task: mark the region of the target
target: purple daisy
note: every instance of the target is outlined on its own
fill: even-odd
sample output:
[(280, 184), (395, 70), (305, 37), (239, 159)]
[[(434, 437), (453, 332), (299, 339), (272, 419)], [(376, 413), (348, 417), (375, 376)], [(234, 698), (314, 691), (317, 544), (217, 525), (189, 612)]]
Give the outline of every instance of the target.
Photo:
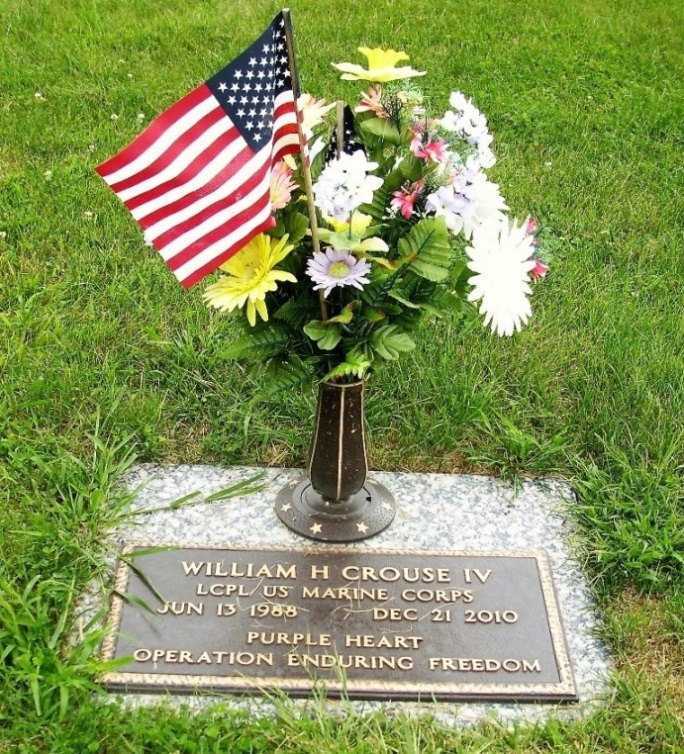
[(328, 249), (324, 252), (315, 252), (307, 265), (307, 273), (316, 284), (313, 290), (325, 289), (323, 297), (327, 297), (333, 287), (342, 287), (350, 285), (360, 289), (370, 281), (366, 276), (370, 271), (370, 266), (365, 259), (357, 259), (347, 250)]

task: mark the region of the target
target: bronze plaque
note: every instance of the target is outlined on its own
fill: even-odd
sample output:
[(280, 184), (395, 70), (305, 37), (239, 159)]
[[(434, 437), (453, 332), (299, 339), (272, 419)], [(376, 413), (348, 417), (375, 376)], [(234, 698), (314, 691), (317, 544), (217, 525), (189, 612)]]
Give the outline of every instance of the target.
[(103, 646), (105, 659), (129, 658), (126, 665), (100, 679), (109, 689), (120, 690), (191, 692), (195, 689), (255, 693), (278, 688), (292, 695), (306, 695), (315, 684), (324, 683), (330, 696), (343, 692), (357, 699), (569, 701), (577, 698), (547, 557), (541, 552), (488, 553), (484, 552), (398, 551), (340, 548), (186, 546), (148, 552), (149, 545), (128, 544), (120, 563), (110, 619), (112, 633)]

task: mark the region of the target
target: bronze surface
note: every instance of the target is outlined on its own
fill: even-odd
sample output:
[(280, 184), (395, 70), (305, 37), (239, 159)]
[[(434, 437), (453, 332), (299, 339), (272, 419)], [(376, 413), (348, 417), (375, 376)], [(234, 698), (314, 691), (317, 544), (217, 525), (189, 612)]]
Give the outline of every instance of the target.
[[(577, 699), (547, 557), (541, 552), (488, 553), (484, 552), (400, 551), (342, 548), (169, 546), (176, 548), (135, 556), (136, 550), (150, 547), (149, 543), (129, 543), (125, 549), (145, 576), (144, 580), (121, 560), (110, 615), (112, 634), (102, 646), (105, 659), (130, 657), (130, 663), (100, 679), (110, 690), (191, 692), (197, 689), (252, 693), (277, 688), (293, 695), (306, 695), (316, 683), (323, 682), (332, 697), (345, 690), (349, 697), (366, 699), (568, 701)], [(115, 595), (117, 591), (144, 601), (149, 609)]]
[(279, 491), (274, 504), (276, 515), (288, 528), (305, 537), (318, 541), (340, 543), (348, 543), (367, 539), (381, 532), (391, 524), (395, 516), (395, 500), (387, 488), (372, 479), (366, 479), (361, 489), (347, 498), (336, 502), (330, 501), (317, 492), (309, 480), (305, 479), (298, 483), (294, 480)]

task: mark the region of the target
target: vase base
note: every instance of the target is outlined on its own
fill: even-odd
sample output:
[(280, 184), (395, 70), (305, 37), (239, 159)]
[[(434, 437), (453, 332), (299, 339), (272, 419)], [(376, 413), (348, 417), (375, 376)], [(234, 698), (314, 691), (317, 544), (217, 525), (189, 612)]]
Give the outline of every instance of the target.
[(275, 510), (278, 517), (283, 524), (296, 533), (313, 540), (327, 542), (352, 542), (367, 539), (386, 529), (393, 521), (396, 511), (394, 498), (386, 487), (368, 478), (361, 490), (343, 501), (333, 502), (327, 500), (314, 490), (309, 479), (298, 482), (295, 480), (279, 491), (275, 503)]

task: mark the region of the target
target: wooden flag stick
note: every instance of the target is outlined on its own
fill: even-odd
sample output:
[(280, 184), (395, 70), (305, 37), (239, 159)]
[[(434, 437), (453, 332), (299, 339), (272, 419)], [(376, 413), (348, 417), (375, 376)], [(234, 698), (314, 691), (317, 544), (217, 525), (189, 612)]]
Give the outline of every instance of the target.
[[(297, 121), (300, 150), (300, 155), (312, 237), (312, 244), (314, 252), (320, 252), (320, 245), (315, 204), (314, 203), (313, 188), (309, 162), (307, 154), (307, 144), (303, 129), (297, 102), (300, 92), (300, 86), (295, 57), (293, 28), (289, 9), (282, 10), (290, 71), (293, 91), (295, 113)], [(326, 321), (328, 317), (328, 308), (322, 290), (319, 290), (319, 301), (322, 320)]]
[(336, 154), (338, 160), (344, 150), (344, 119), (345, 101), (338, 100), (336, 104), (336, 139), (337, 143)]

